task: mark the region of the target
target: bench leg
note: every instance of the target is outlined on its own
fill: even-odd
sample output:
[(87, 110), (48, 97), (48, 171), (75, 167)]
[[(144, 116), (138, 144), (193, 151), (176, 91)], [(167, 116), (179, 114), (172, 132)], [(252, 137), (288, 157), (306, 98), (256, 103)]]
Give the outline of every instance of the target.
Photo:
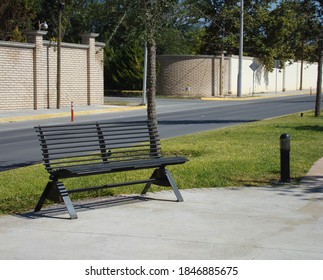
[[(150, 179), (156, 179), (156, 183), (155, 184), (163, 186), (170, 186), (173, 190), (177, 199), (178, 202), (183, 202), (183, 198), (178, 188), (176, 183), (171, 174), (168, 170), (163, 167), (162, 168), (156, 169), (154, 171)], [(148, 182), (145, 186), (141, 193), (141, 195), (142, 195), (146, 194), (152, 183), (150, 182)]]
[(67, 191), (63, 183), (61, 182), (57, 182), (57, 187), (62, 198), (64, 202), (71, 219), (76, 219), (78, 218), (74, 207), (72, 202), (71, 201)]
[[(147, 182), (145, 186), (141, 193), (141, 195), (145, 195), (149, 189), (152, 183), (151, 182)], [(158, 169), (155, 169), (153, 173), (150, 178), (151, 179), (153, 179), (157, 177)]]
[(77, 215), (74, 207), (71, 201), (64, 185), (62, 182), (52, 181), (53, 182), (48, 182), (34, 210), (34, 212), (36, 212), (40, 211), (46, 199), (50, 199), (55, 201), (58, 202), (64, 202), (71, 219), (77, 219)]
[(34, 212), (39, 212), (41, 209), (45, 201), (49, 195), (53, 188), (53, 182), (48, 182), (39, 200), (38, 201), (38, 202), (34, 210)]
[(176, 183), (171, 174), (168, 170), (164, 169), (165, 174), (169, 183), (170, 183), (170, 185), (174, 192), (178, 202), (183, 202), (183, 198), (178, 188)]

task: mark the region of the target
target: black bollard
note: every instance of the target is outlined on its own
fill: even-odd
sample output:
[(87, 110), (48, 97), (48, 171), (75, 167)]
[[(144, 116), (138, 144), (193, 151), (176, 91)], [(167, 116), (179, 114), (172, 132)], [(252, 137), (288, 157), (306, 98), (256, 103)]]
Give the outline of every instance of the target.
[(280, 182), (290, 183), (290, 179), (290, 136), (287, 134), (285, 133), (280, 136), (280, 164), (281, 168), (280, 169), (281, 175)]

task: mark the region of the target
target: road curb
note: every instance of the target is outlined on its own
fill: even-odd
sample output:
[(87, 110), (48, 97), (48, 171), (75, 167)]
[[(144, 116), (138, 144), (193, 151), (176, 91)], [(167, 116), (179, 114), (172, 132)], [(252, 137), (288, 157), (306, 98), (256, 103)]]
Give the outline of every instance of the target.
[[(57, 112), (59, 113), (47, 114), (34, 115), (26, 116), (20, 116), (0, 119), (0, 123), (6, 123), (23, 121), (34, 120), (43, 119), (47, 119), (63, 117), (70, 117), (72, 113), (68, 112)], [(122, 107), (105, 109), (78, 111), (74, 111), (74, 117), (87, 115), (100, 114), (108, 113), (113, 112), (129, 111), (134, 110), (139, 110), (146, 109), (146, 106), (139, 106), (137, 107)]]
[(271, 98), (282, 97), (291, 96), (304, 95), (308, 95), (311, 93), (309, 92), (298, 92), (296, 93), (288, 93), (265, 95), (261, 96), (257, 95), (258, 96), (237, 97), (224, 96), (222, 97), (202, 97), (201, 100), (210, 101), (247, 101), (254, 100)]

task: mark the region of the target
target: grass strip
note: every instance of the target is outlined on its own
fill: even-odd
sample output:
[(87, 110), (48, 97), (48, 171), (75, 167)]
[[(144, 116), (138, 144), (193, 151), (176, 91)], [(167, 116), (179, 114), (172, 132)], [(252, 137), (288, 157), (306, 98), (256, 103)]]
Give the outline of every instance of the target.
[[(187, 157), (191, 160), (183, 165), (169, 167), (180, 189), (191, 188), (206, 188), (236, 186), (258, 186), (269, 185), (279, 180), (280, 174), (280, 163), (279, 138), (282, 133), (288, 133), (291, 137), (291, 177), (295, 183), (306, 174), (314, 162), (323, 156), (323, 117), (315, 118), (313, 112), (306, 112), (303, 117), (297, 114), (216, 130), (163, 140), (162, 145), (165, 155), (182, 155)], [(7, 214), (28, 211), (33, 209), (48, 180), (48, 175), (43, 166), (42, 164), (0, 172), (0, 214)], [(131, 180), (138, 180), (150, 177), (152, 170), (143, 170), (139, 171), (118, 173), (75, 178), (64, 180), (65, 185), (69, 188), (76, 188), (100, 185)], [(107, 195), (138, 193), (142, 190), (142, 186), (129, 186), (125, 187), (73, 194), (72, 199), (82, 199)], [(154, 187), (153, 191), (161, 190), (161, 187)]]

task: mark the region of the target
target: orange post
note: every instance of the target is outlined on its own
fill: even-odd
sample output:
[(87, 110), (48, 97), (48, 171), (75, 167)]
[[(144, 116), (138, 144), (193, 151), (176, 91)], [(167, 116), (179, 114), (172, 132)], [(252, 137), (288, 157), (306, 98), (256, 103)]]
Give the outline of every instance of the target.
[(71, 122), (74, 122), (74, 105), (72, 100), (71, 105)]

